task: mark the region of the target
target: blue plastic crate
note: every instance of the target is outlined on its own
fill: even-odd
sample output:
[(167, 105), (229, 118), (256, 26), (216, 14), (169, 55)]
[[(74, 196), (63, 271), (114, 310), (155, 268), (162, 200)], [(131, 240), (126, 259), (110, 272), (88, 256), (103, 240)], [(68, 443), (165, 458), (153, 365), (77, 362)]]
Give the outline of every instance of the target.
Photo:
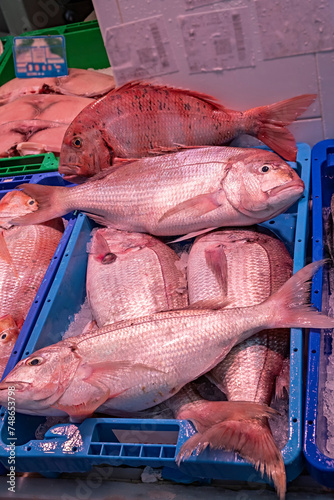
[[(53, 280), (56, 274), (71, 233), (75, 224), (76, 216), (70, 214), (67, 218), (68, 222), (64, 232), (39, 288), (22, 327), (4, 372), (3, 377), (9, 373), (21, 358), (42, 307), (45, 299), (50, 289)], [(35, 183), (62, 186), (70, 184), (64, 180), (60, 174), (56, 173), (47, 173), (45, 174), (25, 175), (8, 178), (0, 178), (0, 199), (7, 193), (23, 183)], [(4, 473), (6, 469), (1, 466), (0, 473)]]
[[(190, 422), (178, 420), (99, 418), (86, 419), (82, 424), (63, 424), (53, 426), (46, 434), (43, 440), (35, 440), (35, 430), (45, 418), (16, 414), (15, 426), (17, 439), (16, 454), (16, 471), (34, 472), (48, 475), (63, 472), (84, 472), (99, 464), (139, 466), (165, 467), (165, 476), (180, 482), (187, 482), (201, 478), (210, 478), (256, 482), (261, 481), (261, 476), (251, 465), (234, 453), (206, 451), (199, 456), (192, 456), (178, 467), (174, 460), (181, 446), (195, 430)], [(85, 300), (86, 269), (88, 256), (86, 246), (95, 223), (83, 214), (79, 214), (57, 273), (22, 357), (26, 357), (36, 350), (58, 341)], [(308, 204), (311, 148), (306, 144), (298, 144), (297, 164), (290, 164), (298, 170), (305, 184), (304, 196), (285, 213), (263, 224), (277, 234), (286, 244), (294, 259), (294, 272), (303, 267), (306, 253)], [(293, 480), (303, 470), (302, 437), (302, 330), (291, 329), (290, 401), (289, 406), (289, 438), (283, 452), (288, 481)], [(0, 423), (0, 462), (6, 467), (9, 450), (7, 446), (7, 411), (2, 411)]]
[[(327, 427), (319, 400), (319, 396), (323, 390), (322, 380), (319, 376), (321, 372), (321, 368), (325, 366), (328, 355), (332, 352), (331, 341), (331, 333), (324, 331), (322, 342), (320, 332), (311, 330), (309, 338), (307, 382), (305, 413), (304, 444), (304, 452), (310, 474), (320, 483), (329, 487), (334, 487), (334, 458), (329, 457), (326, 451), (325, 442), (327, 435)], [(334, 191), (334, 139), (321, 141), (312, 148), (312, 201), (313, 205), (312, 218), (313, 223), (312, 246), (313, 261), (326, 257), (323, 240), (324, 233), (323, 220), (323, 209), (330, 209), (332, 195)], [(317, 309), (325, 311), (328, 309), (328, 293), (322, 293), (323, 288), (327, 291), (328, 274), (325, 268), (318, 271), (313, 280), (312, 289), (312, 302)]]

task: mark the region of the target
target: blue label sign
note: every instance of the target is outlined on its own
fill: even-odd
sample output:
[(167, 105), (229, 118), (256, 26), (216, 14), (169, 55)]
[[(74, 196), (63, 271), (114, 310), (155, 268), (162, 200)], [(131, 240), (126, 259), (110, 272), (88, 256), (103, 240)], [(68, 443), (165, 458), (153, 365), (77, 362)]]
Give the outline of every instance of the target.
[(24, 36), (14, 37), (13, 50), (15, 73), (18, 78), (41, 77), (51, 77), (67, 75), (68, 71), (66, 58), (65, 39), (63, 35), (50, 35), (48, 36)]

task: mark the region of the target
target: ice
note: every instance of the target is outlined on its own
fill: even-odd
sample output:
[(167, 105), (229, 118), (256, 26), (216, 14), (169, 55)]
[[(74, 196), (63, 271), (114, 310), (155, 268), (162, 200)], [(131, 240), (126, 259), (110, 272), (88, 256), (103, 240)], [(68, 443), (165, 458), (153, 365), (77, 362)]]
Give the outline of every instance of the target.
[(86, 329), (87, 325), (93, 321), (92, 313), (88, 302), (88, 298), (86, 297), (85, 301), (81, 307), (80, 311), (74, 316), (74, 320), (70, 324), (68, 329), (63, 336), (63, 339), (76, 336), (82, 333)]
[(289, 437), (289, 398), (286, 392), (284, 390), (284, 395), (278, 399), (273, 399), (273, 400), (270, 406), (275, 409), (280, 413), (270, 418), (269, 423), (274, 439), (279, 449), (282, 450), (288, 441)]
[(69, 417), (63, 416), (65, 417), (55, 416), (48, 416), (45, 421), (38, 426), (35, 432), (35, 438), (38, 440), (43, 440), (46, 433), (49, 429), (55, 425), (69, 422)]

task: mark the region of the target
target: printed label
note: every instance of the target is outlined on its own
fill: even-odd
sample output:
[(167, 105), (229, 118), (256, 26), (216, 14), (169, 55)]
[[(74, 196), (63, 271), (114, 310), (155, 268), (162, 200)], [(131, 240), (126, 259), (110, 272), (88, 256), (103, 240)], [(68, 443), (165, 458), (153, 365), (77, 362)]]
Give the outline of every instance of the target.
[(54, 35), (45, 37), (41, 36), (31, 37), (26, 36), (14, 38), (13, 51), (15, 70), (16, 76), (20, 78), (39, 77), (50, 77), (67, 75), (68, 71), (66, 58), (65, 39), (63, 35)]
[(162, 16), (155, 16), (150, 18), (113, 27), (107, 28), (105, 44), (113, 69), (114, 74), (118, 85), (134, 79), (142, 79), (178, 71), (178, 70), (163, 21)]
[(333, 13), (330, 4), (330, 0), (320, 0), (318, 3), (313, 0), (282, 0), (269, 2), (266, 0), (255, 0), (256, 9), (258, 17), (258, 22), (264, 59), (271, 59), (334, 49), (333, 18)]
[(182, 16), (178, 18), (182, 32), (190, 73), (213, 71), (246, 67), (254, 65), (253, 61), (252, 41), (249, 23), (247, 17), (248, 10), (245, 6), (241, 8), (219, 11), (213, 11), (205, 13)]

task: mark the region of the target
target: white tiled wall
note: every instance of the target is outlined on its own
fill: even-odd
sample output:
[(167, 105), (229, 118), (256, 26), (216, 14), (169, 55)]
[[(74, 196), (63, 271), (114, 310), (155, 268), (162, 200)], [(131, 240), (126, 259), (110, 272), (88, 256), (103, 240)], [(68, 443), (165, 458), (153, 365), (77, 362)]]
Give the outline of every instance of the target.
[(334, 0), (223, 0), (215, 2), (211, 0), (93, 0), (98, 20), (118, 86), (133, 79), (151, 79), (156, 82), (178, 86), (204, 92), (215, 96), (227, 107), (238, 110), (245, 110), (255, 106), (267, 104), (305, 93), (316, 93), (319, 97), (300, 119), (290, 127), (297, 140), (312, 145), (323, 139), (334, 137)]

